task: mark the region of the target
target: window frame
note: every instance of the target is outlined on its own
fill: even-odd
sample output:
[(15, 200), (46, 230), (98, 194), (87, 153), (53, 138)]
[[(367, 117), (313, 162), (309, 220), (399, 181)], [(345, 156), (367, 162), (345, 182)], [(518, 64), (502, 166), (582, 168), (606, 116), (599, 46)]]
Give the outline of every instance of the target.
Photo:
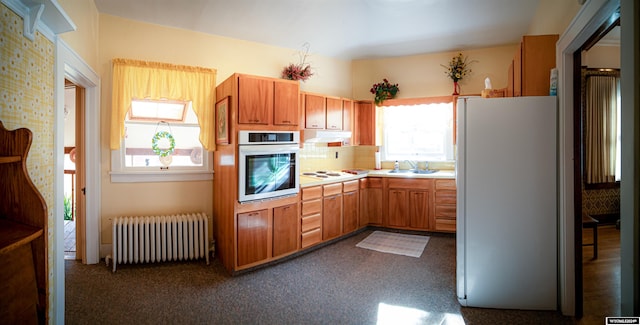
[[(125, 140), (124, 137), (121, 141), (119, 149), (111, 151), (111, 169), (110, 173), (111, 181), (115, 183), (133, 183), (156, 182), (195, 181), (205, 181), (213, 179), (213, 153), (207, 150), (202, 146), (203, 153), (202, 158), (202, 166), (177, 166), (161, 167), (157, 166), (151, 167), (130, 167), (126, 166), (126, 151)], [(185, 102), (185, 111), (183, 115), (186, 116), (187, 110), (191, 107), (189, 101)], [(158, 100), (157, 102), (177, 103), (177, 100)], [(131, 119), (128, 112), (127, 116), (131, 122), (136, 123), (142, 122), (138, 119)], [(152, 101), (147, 99), (142, 100), (138, 99), (132, 99), (132, 101)], [(196, 120), (196, 123), (185, 123), (200, 127)], [(149, 121), (149, 119), (144, 119), (144, 121)]]
[[(452, 160), (437, 161), (440, 162), (455, 162), (456, 156), (455, 150), (456, 140), (456, 131), (457, 125), (456, 121), (457, 117), (456, 106), (457, 96), (436, 96), (434, 97), (413, 98), (399, 99), (394, 99), (386, 100), (376, 107), (384, 108), (390, 106), (410, 106), (419, 105), (442, 104), (446, 104), (451, 103), (452, 109), (452, 125), (451, 127), (452, 133), (451, 137), (452, 141)], [(384, 148), (385, 144), (384, 125), (381, 125), (380, 135), (381, 133), (381, 141), (380, 145), (382, 150), (382, 157), (383, 161), (394, 161), (393, 159), (389, 160), (385, 153), (386, 151)]]

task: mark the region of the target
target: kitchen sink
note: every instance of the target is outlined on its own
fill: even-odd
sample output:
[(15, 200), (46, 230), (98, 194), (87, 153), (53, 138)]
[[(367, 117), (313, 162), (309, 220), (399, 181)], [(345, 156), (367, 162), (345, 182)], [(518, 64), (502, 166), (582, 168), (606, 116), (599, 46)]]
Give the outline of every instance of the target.
[(395, 170), (391, 170), (387, 173), (394, 174), (402, 174), (406, 173), (421, 174), (431, 174), (437, 172), (437, 170), (417, 170), (413, 169), (409, 170), (397, 170), (393, 169)]

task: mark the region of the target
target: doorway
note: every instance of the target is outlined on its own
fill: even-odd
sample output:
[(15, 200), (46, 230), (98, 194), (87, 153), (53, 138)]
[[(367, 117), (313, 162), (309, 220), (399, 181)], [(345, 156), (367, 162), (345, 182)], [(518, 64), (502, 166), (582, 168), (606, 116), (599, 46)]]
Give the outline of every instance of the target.
[(86, 220), (85, 211), (85, 176), (84, 159), (82, 154), (85, 150), (84, 143), (84, 117), (85, 113), (84, 96), (85, 89), (65, 78), (64, 105), (64, 195), (63, 201), (64, 211), (64, 253), (65, 259), (85, 260), (84, 250), (86, 234), (84, 225)]
[(620, 149), (619, 126), (620, 89), (619, 84), (620, 54), (620, 22), (618, 10), (611, 19), (606, 20), (574, 55), (574, 104), (574, 151), (577, 157), (574, 170), (575, 230), (576, 316), (582, 318), (581, 322), (601, 322), (607, 316), (619, 316), (621, 299), (620, 294), (620, 231), (619, 225), (620, 211), (620, 189), (619, 170), (615, 165), (621, 161), (616, 154), (616, 148)]

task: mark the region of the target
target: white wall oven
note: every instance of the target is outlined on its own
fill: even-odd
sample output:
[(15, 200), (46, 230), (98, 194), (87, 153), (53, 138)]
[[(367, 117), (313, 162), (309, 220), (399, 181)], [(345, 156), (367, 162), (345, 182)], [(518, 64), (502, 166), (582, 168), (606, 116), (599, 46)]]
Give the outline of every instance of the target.
[(298, 131), (239, 131), (239, 202), (272, 198), (299, 193), (299, 179), (298, 160), (300, 136)]

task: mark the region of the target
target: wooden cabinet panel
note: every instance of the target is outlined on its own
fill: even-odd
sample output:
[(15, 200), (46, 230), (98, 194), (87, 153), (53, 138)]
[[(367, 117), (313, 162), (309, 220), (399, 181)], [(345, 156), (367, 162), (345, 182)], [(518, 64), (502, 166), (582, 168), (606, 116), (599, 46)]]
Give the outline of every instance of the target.
[(325, 126), (325, 118), (326, 104), (325, 97), (317, 95), (309, 94), (305, 94), (305, 127), (309, 129), (323, 129)]
[(436, 219), (439, 218), (446, 218), (455, 219), (456, 217), (456, 205), (454, 204), (439, 204), (435, 206), (435, 215)]
[(376, 138), (375, 134), (376, 130), (376, 120), (375, 107), (372, 102), (359, 101), (355, 103), (355, 109), (357, 117), (356, 123), (357, 135), (357, 139), (354, 141), (356, 145), (376, 145)]
[(299, 86), (298, 84), (281, 81), (274, 81), (274, 103), (273, 107), (274, 111), (274, 125), (298, 125), (299, 117), (298, 101), (299, 93)]
[(297, 204), (291, 204), (280, 207), (273, 208), (273, 255), (274, 257), (295, 251), (298, 246), (297, 240), (298, 236), (298, 230), (297, 225), (298, 215)]
[[(556, 66), (555, 49), (555, 45), (558, 39), (558, 35), (555, 34), (551, 35), (523, 35), (520, 45), (516, 51), (513, 61), (513, 96), (549, 96), (550, 70)], [(507, 93), (511, 93), (508, 88)]]
[(322, 196), (322, 187), (320, 186), (316, 186), (312, 187), (306, 187), (302, 188), (302, 200), (304, 201), (312, 199), (321, 198)]
[(323, 221), (322, 226), (322, 239), (326, 240), (337, 237), (341, 234), (342, 230), (342, 194), (337, 194), (332, 196), (326, 197), (328, 196), (323, 197), (323, 212), (322, 216)]
[(456, 204), (457, 200), (456, 191), (455, 180), (451, 179), (435, 179), (434, 208), (434, 215), (432, 219), (433, 225), (432, 223), (433, 230), (440, 231), (452, 232), (456, 230)]
[(342, 189), (343, 185), (342, 183), (335, 183), (333, 184), (328, 184), (323, 186), (323, 195), (324, 197), (331, 196), (333, 195), (342, 193)]
[(388, 217), (388, 225), (391, 226), (405, 227), (408, 226), (407, 217), (408, 217), (407, 210), (407, 191), (394, 189), (388, 191), (388, 209), (387, 213)]
[(322, 217), (320, 213), (316, 213), (318, 214), (314, 214), (302, 217), (301, 222), (301, 232), (307, 232), (314, 229), (319, 228), (321, 227), (322, 219)]
[(454, 219), (436, 219), (436, 221), (435, 230), (440, 231), (455, 232), (456, 230), (456, 220)]
[(310, 200), (304, 201), (301, 203), (302, 207), (302, 215), (304, 216), (316, 213), (320, 213), (322, 208), (322, 202), (320, 198), (316, 199)]
[(342, 99), (342, 124), (343, 130), (348, 131), (352, 131), (353, 129), (354, 116), (353, 115), (353, 101), (351, 100)]
[(326, 97), (326, 129), (335, 130), (342, 130), (343, 124), (342, 99), (337, 98)]
[(451, 179), (436, 179), (435, 181), (434, 179), (435, 187), (436, 191), (441, 190), (451, 190), (455, 191), (456, 189), (456, 184), (455, 180)]
[(358, 228), (358, 204), (359, 198), (357, 190), (343, 193), (343, 233), (350, 233)]
[(426, 230), (429, 225), (429, 191), (409, 191), (409, 226), (412, 228), (422, 229)]
[(322, 233), (320, 228), (318, 228), (311, 231), (303, 233), (301, 236), (301, 248), (305, 248), (315, 244), (321, 242), (322, 238)]
[(255, 211), (244, 213), (237, 214), (237, 264), (240, 266), (260, 261), (268, 258), (268, 210), (263, 210)]
[(359, 224), (360, 228), (368, 224), (377, 225), (382, 225), (383, 221), (382, 219), (383, 211), (383, 197), (382, 178), (366, 178), (364, 179), (360, 179), (360, 203)]
[(354, 181), (349, 181), (343, 182), (343, 192), (349, 192), (358, 190), (359, 186), (359, 181), (357, 180), (352, 180)]
[(397, 178), (388, 178), (387, 180), (388, 188), (416, 189), (432, 189), (433, 179), (424, 178), (424, 179)]
[(251, 76), (240, 76), (238, 79), (238, 123), (245, 124), (269, 124), (270, 120), (270, 114), (273, 110), (273, 81), (266, 79), (250, 77)]

